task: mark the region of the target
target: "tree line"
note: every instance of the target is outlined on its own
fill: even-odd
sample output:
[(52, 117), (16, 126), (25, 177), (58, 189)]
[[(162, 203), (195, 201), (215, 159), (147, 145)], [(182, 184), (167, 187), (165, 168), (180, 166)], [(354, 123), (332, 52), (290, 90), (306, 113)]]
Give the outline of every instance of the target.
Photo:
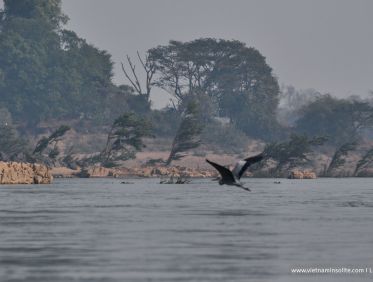
[[(167, 44), (151, 48), (144, 54), (139, 53), (133, 58), (127, 56), (122, 64), (123, 74), (129, 85), (116, 85), (112, 82), (113, 64), (110, 54), (88, 43), (73, 31), (64, 28), (69, 18), (61, 11), (61, 0), (4, 0), (4, 9), (0, 11), (0, 128), (3, 140), (22, 140), (15, 137), (36, 132), (40, 122), (47, 120), (78, 120), (89, 121), (92, 126), (104, 126), (108, 131), (107, 145), (92, 160), (111, 165), (131, 157), (144, 146), (142, 138), (152, 136), (174, 138), (168, 163), (183, 156), (185, 151), (207, 143), (226, 148), (242, 148), (249, 138), (260, 139), (268, 143), (275, 157), (275, 150), (284, 150), (284, 139), (288, 139), (290, 145), (302, 143), (305, 153), (311, 141), (324, 138), (338, 150), (342, 145), (359, 142), (362, 137), (372, 138), (373, 114), (373, 99), (362, 99), (358, 97), (347, 99), (338, 99), (330, 95), (312, 91), (301, 93), (292, 87), (280, 88), (277, 79), (265, 58), (259, 51), (239, 41), (209, 38), (202, 38), (186, 42), (172, 40)], [(154, 88), (160, 88), (173, 96), (172, 103), (164, 109), (154, 110), (151, 106), (151, 94)], [(9, 142), (8, 147), (1, 148), (3, 159), (12, 151), (22, 147), (20, 142)], [(277, 155), (279, 163), (290, 157)], [(139, 71), (146, 75), (140, 76)]]

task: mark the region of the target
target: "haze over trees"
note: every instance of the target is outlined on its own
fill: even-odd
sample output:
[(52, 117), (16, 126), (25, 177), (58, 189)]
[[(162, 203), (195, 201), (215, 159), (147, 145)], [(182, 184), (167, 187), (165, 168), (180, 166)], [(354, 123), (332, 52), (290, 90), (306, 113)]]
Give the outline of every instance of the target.
[(17, 161), (24, 158), (24, 153), (27, 149), (27, 145), (25, 141), (19, 137), (19, 135), (12, 125), (4, 124), (0, 124), (0, 161)]
[[(280, 167), (303, 162), (317, 136), (329, 136), (327, 144), (332, 147), (329, 152), (334, 152), (344, 144), (373, 138), (373, 100), (356, 97), (341, 99), (311, 89), (298, 90), (291, 86), (279, 88), (277, 79), (265, 58), (258, 50), (239, 41), (209, 38), (202, 38), (186, 42), (171, 40), (167, 45), (151, 46), (145, 54), (138, 53), (135, 58), (126, 57), (121, 66), (128, 85), (115, 85), (112, 80), (113, 74), (113, 64), (110, 54), (88, 43), (73, 31), (65, 29), (68, 18), (61, 10), (61, 0), (4, 0), (4, 9), (0, 11), (0, 155), (2, 159), (22, 159), (22, 152), (35, 146), (23, 142), (28, 136), (43, 133), (47, 141), (50, 132), (44, 132), (41, 124), (53, 121), (55, 129), (64, 122), (81, 134), (88, 132), (110, 132), (107, 146), (101, 151), (94, 151), (101, 157), (100, 161), (110, 164), (129, 158), (144, 145), (144, 138), (152, 136), (174, 140), (170, 155), (169, 162), (200, 144), (222, 151), (239, 153), (246, 149), (248, 139), (258, 139), (268, 143)], [(172, 103), (164, 109), (152, 109), (150, 95), (154, 88), (161, 88), (173, 96)], [(359, 169), (371, 164), (369, 153), (362, 161)], [(191, 104), (198, 110), (198, 119), (191, 113)], [(125, 136), (130, 131), (131, 137)]]
[(98, 159), (102, 165), (110, 167), (111, 166), (116, 166), (118, 161), (121, 161), (134, 158), (137, 151), (141, 151), (145, 146), (142, 139), (144, 137), (151, 137), (151, 124), (144, 118), (139, 117), (133, 113), (125, 113), (115, 120), (108, 134), (107, 141), (104, 150), (100, 154)]
[(338, 147), (333, 156), (327, 169), (325, 173), (327, 177), (328, 176), (332, 176), (332, 175), (337, 169), (341, 167), (346, 163), (346, 159), (349, 153), (350, 152), (356, 149), (357, 142), (351, 142), (341, 145), (343, 146)]
[(61, 0), (22, 0), (16, 1), (4, 0), (4, 9), (0, 15), (0, 81), (1, 105), (9, 110), (15, 120), (35, 125), (40, 121), (49, 118), (91, 116), (99, 116), (106, 103), (107, 93), (112, 85), (112, 65), (111, 56), (105, 51), (100, 50), (89, 44), (83, 39), (78, 37), (75, 32), (64, 29), (63, 25), (67, 23), (68, 17), (61, 12)]
[(297, 89), (293, 86), (289, 85), (283, 85), (281, 88), (279, 106), (277, 110), (277, 117), (280, 123), (284, 126), (294, 126), (296, 121), (302, 116), (302, 108), (323, 96), (321, 93), (314, 89), (307, 89), (301, 90)]
[(302, 115), (296, 122), (296, 129), (300, 132), (306, 133), (312, 136), (315, 135), (323, 135), (330, 136), (330, 142), (336, 145), (341, 145), (345, 143), (357, 140), (361, 137), (362, 130), (373, 127), (373, 107), (368, 101), (364, 101), (341, 99), (337, 99), (329, 95), (322, 95), (322, 96), (302, 108)]
[(364, 176), (364, 169), (371, 167), (372, 167), (373, 163), (373, 148), (372, 148), (368, 150), (358, 162), (355, 168), (354, 175), (357, 176)]
[(189, 102), (183, 114), (181, 122), (179, 128), (173, 141), (171, 151), (166, 163), (167, 166), (174, 160), (180, 159), (186, 155), (186, 151), (196, 148), (201, 144), (201, 137), (200, 137), (203, 127), (201, 123), (200, 116), (201, 109), (198, 109), (198, 105), (194, 102)]
[(310, 162), (310, 155), (314, 152), (315, 148), (324, 144), (328, 140), (323, 136), (319, 136), (310, 138), (305, 135), (292, 134), (288, 141), (278, 142), (272, 142), (266, 145), (264, 150), (266, 158), (275, 161), (276, 165), (273, 170), (274, 176), (279, 175), (285, 170), (290, 170), (300, 165), (306, 164)]
[(155, 84), (173, 95), (177, 102), (177, 107), (182, 110), (191, 99), (196, 100), (203, 108), (207, 119), (213, 116), (226, 117), (239, 129), (252, 136), (262, 138), (269, 138), (278, 125), (275, 115), (278, 103), (279, 89), (277, 80), (272, 74), (272, 69), (268, 66), (260, 52), (253, 48), (249, 48), (243, 43), (238, 41), (220, 40), (209, 38), (203, 38), (188, 42), (171, 41), (167, 46), (159, 46), (148, 51), (150, 60), (154, 62), (157, 76)]
[(58, 143), (62, 140), (63, 136), (72, 128), (66, 125), (62, 125), (47, 137), (42, 137), (37, 143), (35, 148), (30, 156), (28, 157), (29, 161), (36, 162), (42, 162), (50, 164), (56, 162), (58, 157), (61, 152), (58, 147)]

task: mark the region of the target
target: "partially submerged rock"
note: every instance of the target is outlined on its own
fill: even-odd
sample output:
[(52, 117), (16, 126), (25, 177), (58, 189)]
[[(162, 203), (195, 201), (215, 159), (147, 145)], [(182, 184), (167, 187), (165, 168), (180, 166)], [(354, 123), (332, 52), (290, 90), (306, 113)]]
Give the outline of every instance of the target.
[(91, 166), (93, 167), (85, 168), (81, 168), (80, 171), (73, 173), (73, 176), (81, 178), (97, 178), (114, 177), (114, 178), (118, 177), (118, 175), (115, 169), (106, 168), (101, 166)]
[(308, 171), (303, 171), (303, 179), (316, 179), (317, 177), (315, 173), (316, 172)]
[(117, 177), (117, 174), (114, 169), (111, 169), (100, 166), (93, 166), (95, 167), (90, 167), (88, 170), (88, 175), (89, 173), (90, 177)]
[(161, 184), (189, 184), (191, 181), (188, 179), (181, 176), (178, 176), (175, 180), (174, 175), (172, 175), (169, 179), (165, 179), (161, 178), (160, 183)]
[(293, 170), (289, 172), (288, 178), (291, 179), (316, 179), (317, 177), (315, 173), (311, 171), (305, 170), (304, 171), (298, 170)]
[(38, 164), (23, 163), (11, 162), (0, 162), (0, 184), (49, 184), (52, 182), (53, 178), (47, 166)]

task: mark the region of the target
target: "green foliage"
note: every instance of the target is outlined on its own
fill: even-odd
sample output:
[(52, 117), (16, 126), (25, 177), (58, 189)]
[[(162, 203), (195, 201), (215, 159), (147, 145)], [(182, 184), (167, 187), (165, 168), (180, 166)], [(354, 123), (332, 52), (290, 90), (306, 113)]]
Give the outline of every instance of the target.
[(284, 168), (293, 168), (298, 165), (304, 164), (309, 162), (308, 155), (313, 152), (313, 146), (321, 146), (327, 139), (324, 137), (315, 137), (310, 139), (305, 135), (301, 135), (291, 134), (289, 142), (275, 142), (268, 144), (265, 148), (264, 153), (267, 158), (271, 158), (277, 162), (277, 166), (276, 171), (280, 171)]
[[(0, 13), (0, 109), (0, 119), (14, 121), (23, 128), (33, 128), (40, 120), (67, 118), (89, 120), (98, 125), (109, 124), (122, 113), (132, 111), (151, 120), (158, 136), (176, 136), (170, 159), (182, 157), (183, 152), (199, 144), (200, 125), (191, 123), (182, 113), (186, 113), (190, 104), (195, 101), (202, 110), (198, 114), (198, 122), (207, 125), (203, 138), (209, 143), (227, 147), (241, 147), (245, 142), (245, 137), (240, 135), (242, 131), (248, 136), (270, 140), (284, 136), (284, 130), (277, 122), (275, 114), (279, 103), (279, 88), (278, 83), (264, 57), (259, 51), (235, 40), (221, 40), (210, 38), (203, 38), (187, 42), (171, 41), (166, 45), (150, 49), (143, 60), (138, 53), (139, 62), (145, 71), (146, 81), (141, 84), (129, 57), (126, 76), (133, 87), (112, 84), (113, 66), (110, 54), (89, 44), (74, 32), (64, 29), (67, 19), (61, 10), (61, 0), (4, 0), (4, 8)], [(366, 101), (338, 99), (314, 92), (298, 92), (288, 87), (286, 98), (291, 111), (301, 110), (294, 116), (300, 116), (296, 123), (296, 131), (310, 135), (331, 135), (330, 141), (336, 144), (343, 144), (359, 137), (361, 131), (373, 126), (373, 106)], [(141, 147), (139, 139), (119, 137), (125, 132), (114, 132), (105, 151), (107, 161), (131, 158)], [(176, 100), (174, 107), (158, 111), (151, 111), (149, 97), (152, 86), (158, 86), (172, 94)], [(50, 147), (56, 138), (40, 140), (34, 153), (41, 154), (49, 149), (46, 154), (56, 158), (58, 150)], [(219, 127), (213, 120), (217, 117), (229, 118), (229, 126)], [(183, 140), (188, 135), (193, 136), (192, 140)], [(9, 139), (16, 137), (8, 132)], [(118, 128), (125, 125), (113, 124)], [(234, 139), (232, 135), (241, 137)], [(135, 132), (140, 136), (144, 133)]]
[(49, 138), (47, 137), (42, 137), (37, 143), (37, 144), (33, 152), (33, 154), (40, 154), (48, 147), (49, 143)]
[(59, 149), (57, 147), (53, 147), (55, 148), (52, 148), (50, 152), (48, 153), (48, 157), (53, 160), (56, 160), (57, 157), (60, 153)]
[(10, 0), (4, 0), (4, 11), (6, 17), (12, 17), (35, 18), (39, 18), (48, 23), (55, 28), (59, 27), (61, 23), (64, 24), (66, 23), (68, 19), (66, 15), (62, 14), (61, 9), (61, 1), (57, 0), (16, 0), (18, 1)]
[(25, 152), (28, 150), (26, 142), (19, 137), (16, 131), (12, 126), (4, 124), (0, 124), (0, 161), (14, 161), (23, 160)]
[(62, 139), (62, 138), (71, 128), (66, 125), (62, 125), (47, 137), (43, 137), (38, 141), (36, 146), (33, 152), (29, 157), (28, 161), (33, 162), (41, 162), (47, 165), (55, 165), (55, 162), (58, 161), (57, 158), (61, 153), (58, 148), (58, 144)]
[(119, 116), (124, 112), (129, 112), (131, 111), (143, 116), (149, 116), (151, 113), (150, 104), (146, 99), (145, 95), (136, 95), (131, 87), (125, 85), (121, 85), (118, 87), (114, 86), (110, 86), (107, 90), (103, 91), (101, 101), (101, 105), (96, 105), (101, 109), (97, 112), (87, 112), (83, 115), (84, 119), (89, 121), (97, 126), (100, 125), (111, 125), (115, 119)]
[(98, 159), (104, 166), (109, 167), (116, 166), (120, 160), (121, 161), (134, 158), (137, 151), (141, 151), (145, 146), (142, 139), (145, 137), (152, 137), (151, 130), (152, 130), (152, 126), (149, 121), (144, 118), (142, 118), (133, 113), (126, 113), (115, 120), (108, 135), (107, 142), (105, 148), (101, 153)]
[(3, 105), (10, 110), (15, 120), (23, 122), (27, 121), (28, 125), (34, 126), (41, 120), (48, 118), (71, 117), (86, 117), (99, 116), (100, 110), (107, 105), (106, 94), (111, 91), (112, 65), (110, 55), (88, 44), (73, 32), (61, 28), (68, 21), (66, 16), (61, 13), (61, 0), (19, 0), (15, 1), (7, 0), (4, 4), (4, 10), (0, 19), (0, 93)]
[(70, 130), (71, 128), (69, 126), (65, 125), (61, 125), (58, 129), (53, 132), (49, 137), (49, 141), (52, 142), (58, 141), (58, 140), (66, 134), (66, 132)]
[(265, 59), (256, 49), (246, 47), (244, 43), (237, 41), (219, 40), (208, 38), (204, 38), (184, 43), (176, 41), (170, 41), (169, 45), (157, 47), (149, 50), (149, 59), (153, 61), (159, 77), (155, 84), (172, 94), (177, 100), (179, 105), (184, 103), (186, 99), (197, 99), (202, 96), (201, 101), (206, 101), (208, 97), (211, 98), (212, 109), (211, 114), (230, 118), (236, 126), (247, 134), (256, 137), (271, 138), (271, 131), (278, 130), (275, 114), (278, 103), (279, 86), (277, 80), (272, 74), (272, 69), (266, 64)]
[(166, 109), (158, 110), (153, 110), (150, 117), (152, 121), (152, 123), (154, 127), (154, 131), (157, 135), (158, 136), (164, 137), (175, 136), (179, 125), (181, 121), (181, 119), (180, 115), (177, 110), (176, 110), (172, 108), (164, 108)]
[(303, 115), (296, 123), (297, 130), (300, 132), (304, 132), (310, 135), (325, 135), (330, 136), (330, 142), (337, 144), (342, 144), (350, 142), (359, 138), (362, 129), (373, 126), (373, 107), (366, 102), (353, 100), (337, 99), (329, 95), (323, 95), (315, 101), (305, 106), (302, 110)]
[[(42, 137), (37, 143), (35, 148), (32, 152), (30, 144), (25, 140), (19, 137), (17, 132), (11, 123), (11, 118), (9, 114), (10, 113), (3, 109), (0, 112), (0, 160), (7, 161), (14, 161), (41, 162), (50, 164), (50, 160), (55, 161), (60, 152), (58, 149), (57, 144), (69, 129), (71, 128), (65, 125), (61, 126), (48, 137)], [(45, 154), (42, 153), (47, 150), (49, 151)]]
[(57, 144), (66, 133), (68, 131), (72, 128), (66, 125), (61, 125), (58, 129), (53, 132), (49, 137), (42, 137), (38, 142), (33, 152), (33, 155), (37, 154), (41, 155), (48, 146), (53, 144), (55, 148), (51, 150), (54, 150), (54, 154), (53, 152), (52, 155), (55, 155), (57, 151), (56, 146)]
[(339, 147), (335, 152), (329, 165), (326, 172), (326, 176), (331, 176), (334, 171), (339, 168), (345, 164), (348, 153), (356, 149), (357, 142), (348, 142)]
[(296, 120), (300, 118), (302, 108), (320, 98), (322, 95), (321, 93), (313, 89), (304, 89), (299, 90), (294, 88), (295, 87), (288, 85), (290, 86), (282, 86), (281, 88), (279, 106), (277, 112), (278, 121), (286, 126), (294, 126)]
[(235, 153), (239, 154), (246, 150), (249, 141), (247, 136), (241, 131), (234, 127), (234, 125), (227, 123), (228, 124), (223, 124), (220, 122), (213, 120), (207, 123), (201, 135), (201, 139), (203, 144), (208, 144), (210, 150), (220, 152), (231, 153)]
[(74, 157), (74, 147), (72, 146), (65, 151), (65, 154), (63, 158), (61, 158), (60, 162), (62, 165), (74, 170), (75, 170), (78, 168), (77, 165), (78, 160)]
[(0, 125), (12, 125), (12, 118), (10, 113), (7, 108), (0, 107)]
[(355, 169), (354, 174), (356, 176), (360, 176), (361, 173), (364, 169), (369, 167), (373, 165), (373, 148), (369, 150), (364, 154), (364, 155), (358, 162)]
[(173, 160), (177, 160), (185, 156), (185, 152), (191, 149), (196, 148), (200, 145), (201, 141), (200, 137), (203, 127), (200, 122), (198, 105), (194, 102), (190, 102), (187, 107), (184, 113), (178, 130), (174, 139), (169, 157), (167, 161), (166, 160), (166, 165), (169, 165)]

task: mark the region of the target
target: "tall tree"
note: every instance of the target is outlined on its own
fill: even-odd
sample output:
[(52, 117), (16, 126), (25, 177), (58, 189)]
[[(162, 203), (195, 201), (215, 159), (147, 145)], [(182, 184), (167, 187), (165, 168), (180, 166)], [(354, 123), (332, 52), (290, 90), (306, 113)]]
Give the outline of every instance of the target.
[(277, 112), (277, 117), (281, 123), (287, 126), (294, 126), (296, 121), (302, 114), (301, 110), (302, 108), (320, 98), (322, 94), (314, 89), (301, 89), (299, 90), (294, 87), (290, 85), (280, 87), (281, 88), (279, 106)]
[(171, 152), (166, 162), (166, 165), (169, 165), (173, 160), (177, 160), (182, 158), (186, 155), (186, 151), (195, 148), (199, 146), (201, 142), (200, 135), (202, 131), (203, 127), (198, 116), (199, 114), (198, 105), (194, 102), (190, 102), (187, 107), (182, 117), (181, 123), (172, 144)]
[(98, 158), (104, 166), (116, 166), (118, 162), (134, 158), (137, 151), (141, 151), (145, 146), (143, 139), (145, 137), (152, 137), (151, 131), (152, 127), (149, 121), (140, 117), (133, 113), (126, 113), (116, 119), (113, 124), (107, 138), (107, 142), (105, 147)]
[[(203, 38), (188, 42), (170, 41), (169, 45), (156, 47), (148, 51), (155, 64), (157, 72), (156, 84), (172, 94), (178, 102), (178, 107), (184, 103), (184, 108), (190, 99), (204, 101), (211, 97), (211, 103), (217, 108), (212, 107), (212, 114), (230, 118), (233, 123), (248, 134), (261, 137), (265, 137), (276, 123), (275, 112), (278, 102), (279, 87), (276, 79), (272, 74), (272, 69), (266, 64), (265, 59), (256, 49), (246, 47), (244, 43), (237, 41), (219, 40), (208, 38)], [(185, 109), (181, 106), (181, 112)]]
[(365, 169), (369, 167), (373, 167), (373, 148), (372, 148), (368, 150), (358, 162), (355, 169), (354, 174), (354, 176), (359, 176), (362, 172)]
[(299, 165), (307, 164), (310, 160), (309, 161), (309, 156), (313, 151), (314, 146), (322, 146), (327, 139), (324, 137), (317, 137), (309, 138), (305, 135), (300, 135), (292, 134), (289, 141), (281, 142), (273, 142), (266, 145), (264, 152), (267, 157), (272, 159), (277, 162), (276, 173), (280, 173), (284, 169), (291, 169)]
[(91, 116), (97, 115), (105, 104), (105, 97), (111, 86), (112, 70), (113, 66), (109, 54), (96, 48), (77, 36), (74, 32), (62, 29), (68, 18), (61, 12), (61, 0), (5, 0), (0, 19), (0, 92), (2, 104), (11, 111), (13, 118), (21, 123), (26, 121), (30, 125), (35, 125), (39, 121), (46, 118)]
[(14, 127), (7, 123), (0, 123), (0, 161), (17, 161), (25, 159), (25, 154), (28, 149), (28, 145), (26, 141), (19, 137), (17, 132)]
[(336, 150), (327, 169), (326, 174), (326, 176), (330, 176), (339, 168), (343, 166), (346, 162), (346, 158), (349, 152), (350, 152), (356, 149), (357, 143), (358, 142), (349, 142), (342, 145), (338, 148)]
[(318, 99), (302, 108), (302, 116), (296, 123), (296, 127), (299, 132), (303, 132), (312, 135), (326, 135), (330, 136), (329, 141), (339, 146), (346, 143), (359, 139), (362, 129), (370, 127), (371, 129), (373, 126), (373, 107), (368, 102), (362, 101), (339, 99), (333, 97), (329, 95), (323, 95)]
[(36, 19), (37, 18), (41, 19), (46, 22), (52, 27), (56, 29), (60, 28), (61, 24), (67, 24), (68, 17), (62, 13), (61, 8), (61, 0), (16, 0), (18, 1), (10, 0), (3, 0), (4, 6), (3, 17), (9, 18), (13, 17), (17, 18), (18, 17), (31, 19), (32, 18)]
[(58, 157), (61, 153), (58, 145), (62, 138), (71, 128), (66, 125), (62, 125), (54, 131), (47, 137), (42, 137), (37, 143), (33, 152), (29, 157), (29, 161), (34, 162), (41, 162), (50, 165), (55, 165)]
[(153, 77), (156, 70), (154, 62), (150, 58), (148, 54), (146, 55), (144, 60), (137, 51), (137, 56), (138, 60), (141, 64), (146, 76), (145, 81), (145, 85), (142, 84), (136, 71), (136, 66), (128, 55), (126, 56), (128, 67), (130, 68), (130, 72), (126, 70), (124, 63), (121, 63), (122, 70), (125, 76), (132, 86), (137, 94), (144, 97), (144, 98), (150, 105), (150, 97), (151, 89), (153, 85)]

